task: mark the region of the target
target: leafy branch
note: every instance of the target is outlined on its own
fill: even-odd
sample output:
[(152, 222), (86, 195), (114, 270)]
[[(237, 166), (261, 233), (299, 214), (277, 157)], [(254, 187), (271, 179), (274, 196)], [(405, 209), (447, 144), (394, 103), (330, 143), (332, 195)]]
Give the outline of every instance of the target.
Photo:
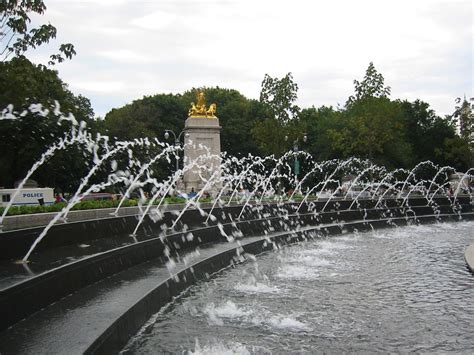
[[(12, 56), (22, 57), (28, 49), (34, 49), (56, 38), (57, 31), (55, 27), (48, 23), (35, 28), (30, 28), (31, 19), (29, 15), (36, 14), (42, 15), (47, 10), (43, 0), (2, 0), (0, 3), (0, 61), (5, 62)], [(63, 62), (66, 58), (70, 59), (76, 54), (74, 46), (70, 43), (60, 45), (58, 53), (51, 55), (48, 64), (52, 65)]]

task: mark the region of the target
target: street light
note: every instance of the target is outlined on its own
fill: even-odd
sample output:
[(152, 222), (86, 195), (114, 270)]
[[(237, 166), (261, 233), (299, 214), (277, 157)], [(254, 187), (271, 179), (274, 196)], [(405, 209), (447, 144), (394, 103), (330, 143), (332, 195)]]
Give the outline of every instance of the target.
[[(177, 137), (173, 130), (165, 130), (165, 132), (164, 136), (166, 140), (170, 137), (170, 133), (173, 137), (175, 142), (175, 147), (181, 146), (180, 140), (182, 135), (185, 134), (185, 136), (189, 136), (188, 135), (184, 130), (182, 130)], [(179, 156), (175, 149), (176, 165), (176, 171), (180, 170), (179, 169)]]
[[(298, 158), (299, 147), (298, 145), (299, 137), (297, 137), (295, 141), (293, 143), (293, 150), (295, 153), (294, 158), (294, 162), (295, 182), (296, 186), (298, 186), (298, 177), (300, 170), (300, 164)], [(307, 135), (305, 132), (302, 139), (304, 143), (305, 142), (307, 141)], [(286, 134), (285, 139), (285, 141), (288, 141), (288, 137)]]

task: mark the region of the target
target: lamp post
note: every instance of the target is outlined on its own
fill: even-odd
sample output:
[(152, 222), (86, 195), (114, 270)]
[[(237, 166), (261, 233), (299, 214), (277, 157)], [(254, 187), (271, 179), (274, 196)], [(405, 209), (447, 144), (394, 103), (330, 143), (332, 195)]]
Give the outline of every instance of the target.
[[(170, 137), (170, 133), (173, 137), (175, 142), (175, 147), (181, 146), (181, 145), (180, 141), (181, 137), (185, 132), (184, 130), (181, 131), (177, 137), (173, 130), (165, 130), (165, 134), (164, 135), (165, 139), (167, 139)], [(179, 156), (175, 149), (176, 165), (176, 171), (180, 170), (179, 169)], [(187, 136), (187, 134), (184, 135)]]
[[(301, 137), (297, 137), (295, 141), (293, 143), (293, 150), (295, 154), (294, 158), (294, 162), (295, 182), (295, 187), (298, 186), (298, 176), (300, 172), (300, 163), (298, 159), (299, 145), (298, 147), (299, 138)], [(307, 135), (305, 132), (302, 138), (303, 142), (307, 142)], [(287, 141), (289, 136), (285, 136), (285, 141)]]

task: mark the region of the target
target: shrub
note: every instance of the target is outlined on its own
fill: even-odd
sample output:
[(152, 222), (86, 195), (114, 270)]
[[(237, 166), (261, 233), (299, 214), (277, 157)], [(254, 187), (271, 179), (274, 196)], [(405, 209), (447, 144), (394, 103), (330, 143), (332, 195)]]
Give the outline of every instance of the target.
[[(56, 204), (42, 206), (38, 205), (30, 206), (26, 205), (18, 206), (11, 206), (7, 213), (7, 216), (42, 213), (51, 212), (59, 212), (68, 204), (64, 203), (54, 203)], [(118, 207), (119, 201), (117, 200), (89, 200), (85, 201), (81, 201), (72, 207), (72, 210), (85, 210), (92, 209), (109, 208)], [(129, 207), (137, 205), (137, 201), (132, 199), (128, 199), (123, 201), (122, 207)], [(0, 214), (3, 214), (5, 207), (0, 207)]]

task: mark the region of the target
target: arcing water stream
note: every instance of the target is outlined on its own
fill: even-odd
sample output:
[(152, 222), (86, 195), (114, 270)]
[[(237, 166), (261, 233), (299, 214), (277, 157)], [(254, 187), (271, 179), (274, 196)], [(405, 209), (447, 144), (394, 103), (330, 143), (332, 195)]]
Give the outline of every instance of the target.
[[(236, 257), (242, 260), (240, 238), (247, 237), (239, 228), (248, 222), (256, 224), (259, 235), (251, 235), (275, 246), (277, 255), (246, 256), (251, 262), (223, 273), (213, 281), (188, 290), (188, 297), (179, 299), (157, 315), (123, 351), (134, 353), (192, 351), (199, 353), (220, 353), (236, 351), (240, 353), (385, 351), (392, 352), (460, 352), (472, 350), (469, 334), (474, 312), (466, 303), (474, 295), (468, 276), (464, 271), (459, 253), (472, 237), (473, 222), (416, 226), (361, 234), (355, 233), (325, 240), (317, 231), (323, 221), (344, 232), (344, 220), (338, 216), (353, 214), (360, 224), (368, 224), (368, 216), (377, 216), (392, 226), (392, 217), (417, 223), (416, 208), (428, 210), (426, 215), (439, 217), (442, 209), (436, 203), (442, 199), (444, 211), (461, 219), (463, 207), (472, 207), (471, 181), (473, 169), (466, 171), (458, 181), (450, 181), (448, 176), (456, 170), (448, 166), (439, 167), (431, 162), (421, 162), (410, 171), (398, 169), (391, 172), (368, 161), (356, 158), (315, 163), (308, 153), (298, 152), (305, 160), (305, 174), (300, 181), (289, 166), (296, 153), (289, 152), (280, 157), (233, 157), (221, 155), (221, 170), (209, 171), (206, 160), (217, 158), (207, 154), (158, 181), (152, 170), (153, 165), (161, 161), (167, 162), (182, 149), (156, 140), (142, 139), (112, 142), (105, 136), (92, 137), (85, 125), (63, 115), (56, 106), (57, 119), (72, 121), (71, 132), (47, 149), (26, 175), (20, 186), (57, 151), (75, 143), (88, 152), (90, 169), (66, 206), (56, 214), (38, 236), (23, 259), (25, 268), (33, 275), (26, 262), (32, 260), (35, 269), (43, 258), (49, 263), (41, 272), (87, 257), (116, 251), (122, 246), (138, 246), (137, 236), (148, 219), (160, 223), (150, 237), (162, 242), (173, 233), (184, 243), (194, 241), (193, 231), (214, 227), (211, 232), (237, 244)], [(123, 197), (112, 215), (117, 216), (125, 199), (135, 191), (141, 196), (136, 224), (131, 235), (112, 234), (90, 246), (90, 251), (74, 255), (70, 261), (63, 252), (57, 261), (57, 250), (37, 251), (36, 247), (48, 234), (56, 222), (65, 218), (74, 205), (89, 194), (105, 189), (123, 192)], [(186, 195), (180, 190), (179, 181), (187, 169), (198, 169), (204, 186), (168, 215), (173, 219), (163, 224), (165, 197), (173, 195)], [(296, 232), (306, 233), (316, 239), (291, 247), (279, 248), (268, 236)], [(182, 262), (178, 253), (163, 242), (166, 267), (170, 273), (175, 261)], [(191, 232), (184, 220), (188, 211), (199, 213), (202, 220), (194, 224)], [(211, 192), (210, 204), (205, 210), (201, 204), (204, 196)], [(90, 181), (99, 170), (103, 168), (101, 181)], [(2, 117), (12, 119), (13, 111), (11, 107)], [(10, 202), (0, 219), (0, 225), (10, 208)], [(132, 264), (147, 267), (141, 258)], [(456, 200), (462, 194), (464, 206)], [(361, 208), (363, 201), (372, 210)], [(119, 278), (121, 269), (113, 275)], [(412, 202), (426, 205), (412, 206)], [(33, 111), (43, 112), (36, 106)]]
[[(221, 169), (215, 173), (201, 175), (204, 180), (204, 187), (188, 200), (173, 224), (173, 229), (185, 211), (191, 207), (200, 209), (198, 200), (213, 186), (221, 186), (220, 190), (214, 194), (213, 208), (217, 205), (231, 204), (238, 190), (242, 191), (238, 199), (244, 202), (238, 218), (248, 209), (252, 209), (252, 199), (260, 204), (266, 201), (277, 201), (294, 200), (296, 193), (303, 194), (301, 205), (312, 199), (317, 201), (324, 197), (326, 201), (323, 212), (334, 198), (353, 198), (351, 208), (357, 205), (359, 198), (378, 198), (378, 207), (385, 197), (397, 195), (405, 204), (410, 195), (418, 191), (432, 200), (434, 195), (445, 195), (449, 186), (447, 172), (455, 169), (446, 166), (439, 168), (431, 162), (421, 162), (409, 172), (401, 169), (391, 172), (368, 161), (353, 158), (343, 161), (334, 160), (318, 163), (313, 162), (309, 154), (302, 152), (309, 168), (308, 171), (293, 189), (291, 188), (297, 180), (287, 162), (297, 154), (291, 151), (279, 158), (270, 156), (263, 159), (251, 156), (240, 159), (223, 155), (221, 159)], [(206, 159), (210, 156), (202, 156), (202, 161), (196, 161), (173, 173), (168, 179), (158, 182), (149, 172), (150, 166), (163, 158), (168, 161), (181, 147), (167, 145), (156, 140), (141, 139), (128, 142), (112, 142), (105, 136), (92, 137), (84, 122), (78, 123), (72, 118), (64, 115), (56, 104), (54, 111), (59, 121), (67, 120), (72, 122), (71, 132), (47, 149), (40, 159), (35, 163), (23, 180), (20, 187), (31, 177), (39, 166), (43, 164), (59, 150), (71, 144), (83, 145), (90, 154), (91, 168), (69, 202), (45, 228), (23, 259), (26, 263), (37, 244), (47, 235), (48, 230), (59, 220), (66, 217), (71, 208), (88, 194), (108, 188), (123, 191), (123, 197), (113, 215), (117, 215), (124, 199), (137, 189), (143, 194), (143, 188), (152, 191), (152, 199), (140, 201), (146, 205), (133, 233), (134, 236), (156, 200), (160, 199), (158, 206), (154, 210), (154, 219), (159, 218), (160, 214), (159, 209), (166, 196), (177, 193), (177, 184), (186, 169), (197, 169), (203, 172), (207, 169)], [(99, 168), (104, 168), (110, 161), (112, 168), (104, 182), (90, 185), (89, 180)], [(129, 159), (123, 170), (117, 170), (114, 158), (116, 154), (128, 150)], [(418, 169), (429, 166), (435, 171), (431, 180), (417, 179)], [(147, 157), (134, 158), (133, 148), (155, 146)], [(460, 183), (455, 189), (453, 204), (459, 193), (467, 192)], [(13, 197), (0, 218), (0, 226), (14, 199)], [(473, 169), (469, 169), (461, 180), (471, 179)], [(285, 190), (292, 190), (287, 196), (281, 192), (282, 179), (285, 183)], [(43, 115), (46, 111), (35, 106), (30, 109)], [(11, 119), (13, 112), (12, 108), (1, 117)], [(341, 183), (343, 177), (356, 176), (349, 182)], [(404, 180), (393, 179), (395, 173), (404, 175)], [(201, 210), (207, 221), (212, 217), (212, 210), (207, 214)], [(323, 178), (316, 179), (311, 176), (316, 173)], [(438, 187), (433, 192), (433, 186)]]

